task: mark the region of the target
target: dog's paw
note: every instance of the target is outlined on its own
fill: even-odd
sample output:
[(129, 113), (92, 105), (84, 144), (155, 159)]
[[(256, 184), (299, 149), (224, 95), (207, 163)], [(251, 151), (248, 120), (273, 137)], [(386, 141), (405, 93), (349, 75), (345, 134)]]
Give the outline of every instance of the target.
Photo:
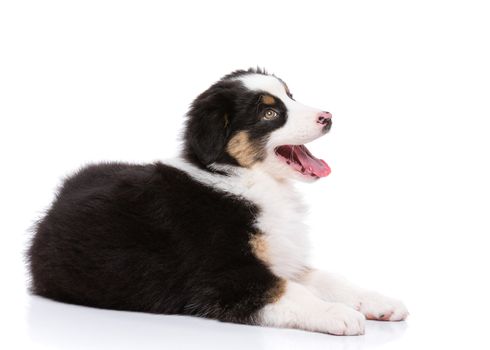
[(363, 314), (341, 303), (332, 303), (323, 318), (322, 331), (329, 334), (338, 335), (360, 335), (364, 334), (365, 328), (365, 318)]
[(394, 321), (398, 321), (405, 320), (409, 313), (406, 307), (401, 301), (387, 297), (375, 292), (366, 292), (359, 297), (360, 301), (355, 305), (355, 309), (362, 313), (369, 320)]

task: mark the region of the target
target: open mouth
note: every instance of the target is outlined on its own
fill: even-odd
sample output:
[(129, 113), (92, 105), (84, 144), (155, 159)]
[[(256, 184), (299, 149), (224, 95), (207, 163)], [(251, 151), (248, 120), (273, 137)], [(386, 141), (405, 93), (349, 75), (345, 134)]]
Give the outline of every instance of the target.
[(275, 148), (275, 153), (280, 160), (284, 162), (292, 168), (305, 176), (310, 176), (319, 178), (328, 176), (330, 174), (331, 170), (327, 163), (323, 160), (315, 157), (311, 153), (306, 147), (305, 145), (284, 145)]

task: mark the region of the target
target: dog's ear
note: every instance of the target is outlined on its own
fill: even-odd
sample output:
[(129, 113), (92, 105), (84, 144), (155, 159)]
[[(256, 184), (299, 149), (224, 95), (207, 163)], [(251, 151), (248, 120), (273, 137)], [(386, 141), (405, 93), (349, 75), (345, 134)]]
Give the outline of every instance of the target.
[(217, 160), (223, 155), (230, 133), (230, 124), (232, 120), (234, 111), (234, 101), (237, 94), (238, 87), (236, 82), (224, 81), (217, 83), (196, 98), (192, 104), (188, 114), (188, 118), (184, 138), (186, 156), (197, 161), (205, 166), (209, 165)]

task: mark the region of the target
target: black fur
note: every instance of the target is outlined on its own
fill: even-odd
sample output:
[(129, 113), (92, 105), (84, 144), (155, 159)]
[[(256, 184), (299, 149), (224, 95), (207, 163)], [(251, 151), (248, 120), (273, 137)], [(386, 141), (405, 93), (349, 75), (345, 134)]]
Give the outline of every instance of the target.
[(104, 308), (171, 314), (199, 315), (226, 321), (253, 323), (255, 313), (267, 303), (268, 291), (273, 289), (278, 280), (251, 252), (249, 242), (251, 235), (255, 234), (254, 219), (259, 209), (252, 204), (196, 182), (183, 172), (160, 163), (145, 166), (116, 163), (88, 166), (66, 181), (48, 213), (38, 225), (29, 253), (33, 293), (64, 302)]
[[(249, 243), (252, 236), (259, 234), (254, 225), (260, 209), (256, 205), (198, 182), (181, 170), (159, 163), (148, 165), (134, 165), (119, 163), (109, 163), (86, 167), (65, 181), (49, 211), (38, 224), (28, 254), (33, 293), (60, 301), (102, 308), (172, 314), (198, 315), (225, 321), (254, 323), (256, 314), (271, 298), (281, 282), (253, 253)], [(189, 112), (184, 139), (184, 158), (203, 168), (214, 162), (238, 165), (237, 161), (226, 152), (227, 141), (237, 132), (246, 130), (252, 140), (263, 141), (271, 131), (283, 125), (287, 118), (286, 108), (278, 98), (273, 106), (261, 104), (261, 93), (249, 91), (235, 78), (257, 70), (235, 72), (223, 78), (195, 100)], [(262, 116), (267, 108), (274, 108), (281, 116), (274, 120), (264, 120)]]

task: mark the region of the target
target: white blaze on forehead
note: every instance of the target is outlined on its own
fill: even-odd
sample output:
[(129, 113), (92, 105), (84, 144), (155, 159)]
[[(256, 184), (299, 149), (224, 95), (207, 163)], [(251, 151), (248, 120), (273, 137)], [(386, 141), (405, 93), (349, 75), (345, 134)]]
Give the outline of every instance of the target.
[(248, 75), (238, 78), (249, 90), (256, 91), (264, 91), (280, 99), (285, 105), (289, 113), (295, 113), (301, 116), (307, 114), (320, 112), (319, 110), (311, 107), (306, 106), (292, 99), (287, 95), (285, 86), (279, 79), (273, 76), (258, 74), (248, 74)]
[(286, 90), (282, 82), (277, 78), (273, 76), (266, 75), (260, 74), (248, 74), (238, 79), (250, 90), (259, 91), (264, 91), (269, 93), (281, 99), (286, 105), (288, 101), (293, 101), (286, 95)]

